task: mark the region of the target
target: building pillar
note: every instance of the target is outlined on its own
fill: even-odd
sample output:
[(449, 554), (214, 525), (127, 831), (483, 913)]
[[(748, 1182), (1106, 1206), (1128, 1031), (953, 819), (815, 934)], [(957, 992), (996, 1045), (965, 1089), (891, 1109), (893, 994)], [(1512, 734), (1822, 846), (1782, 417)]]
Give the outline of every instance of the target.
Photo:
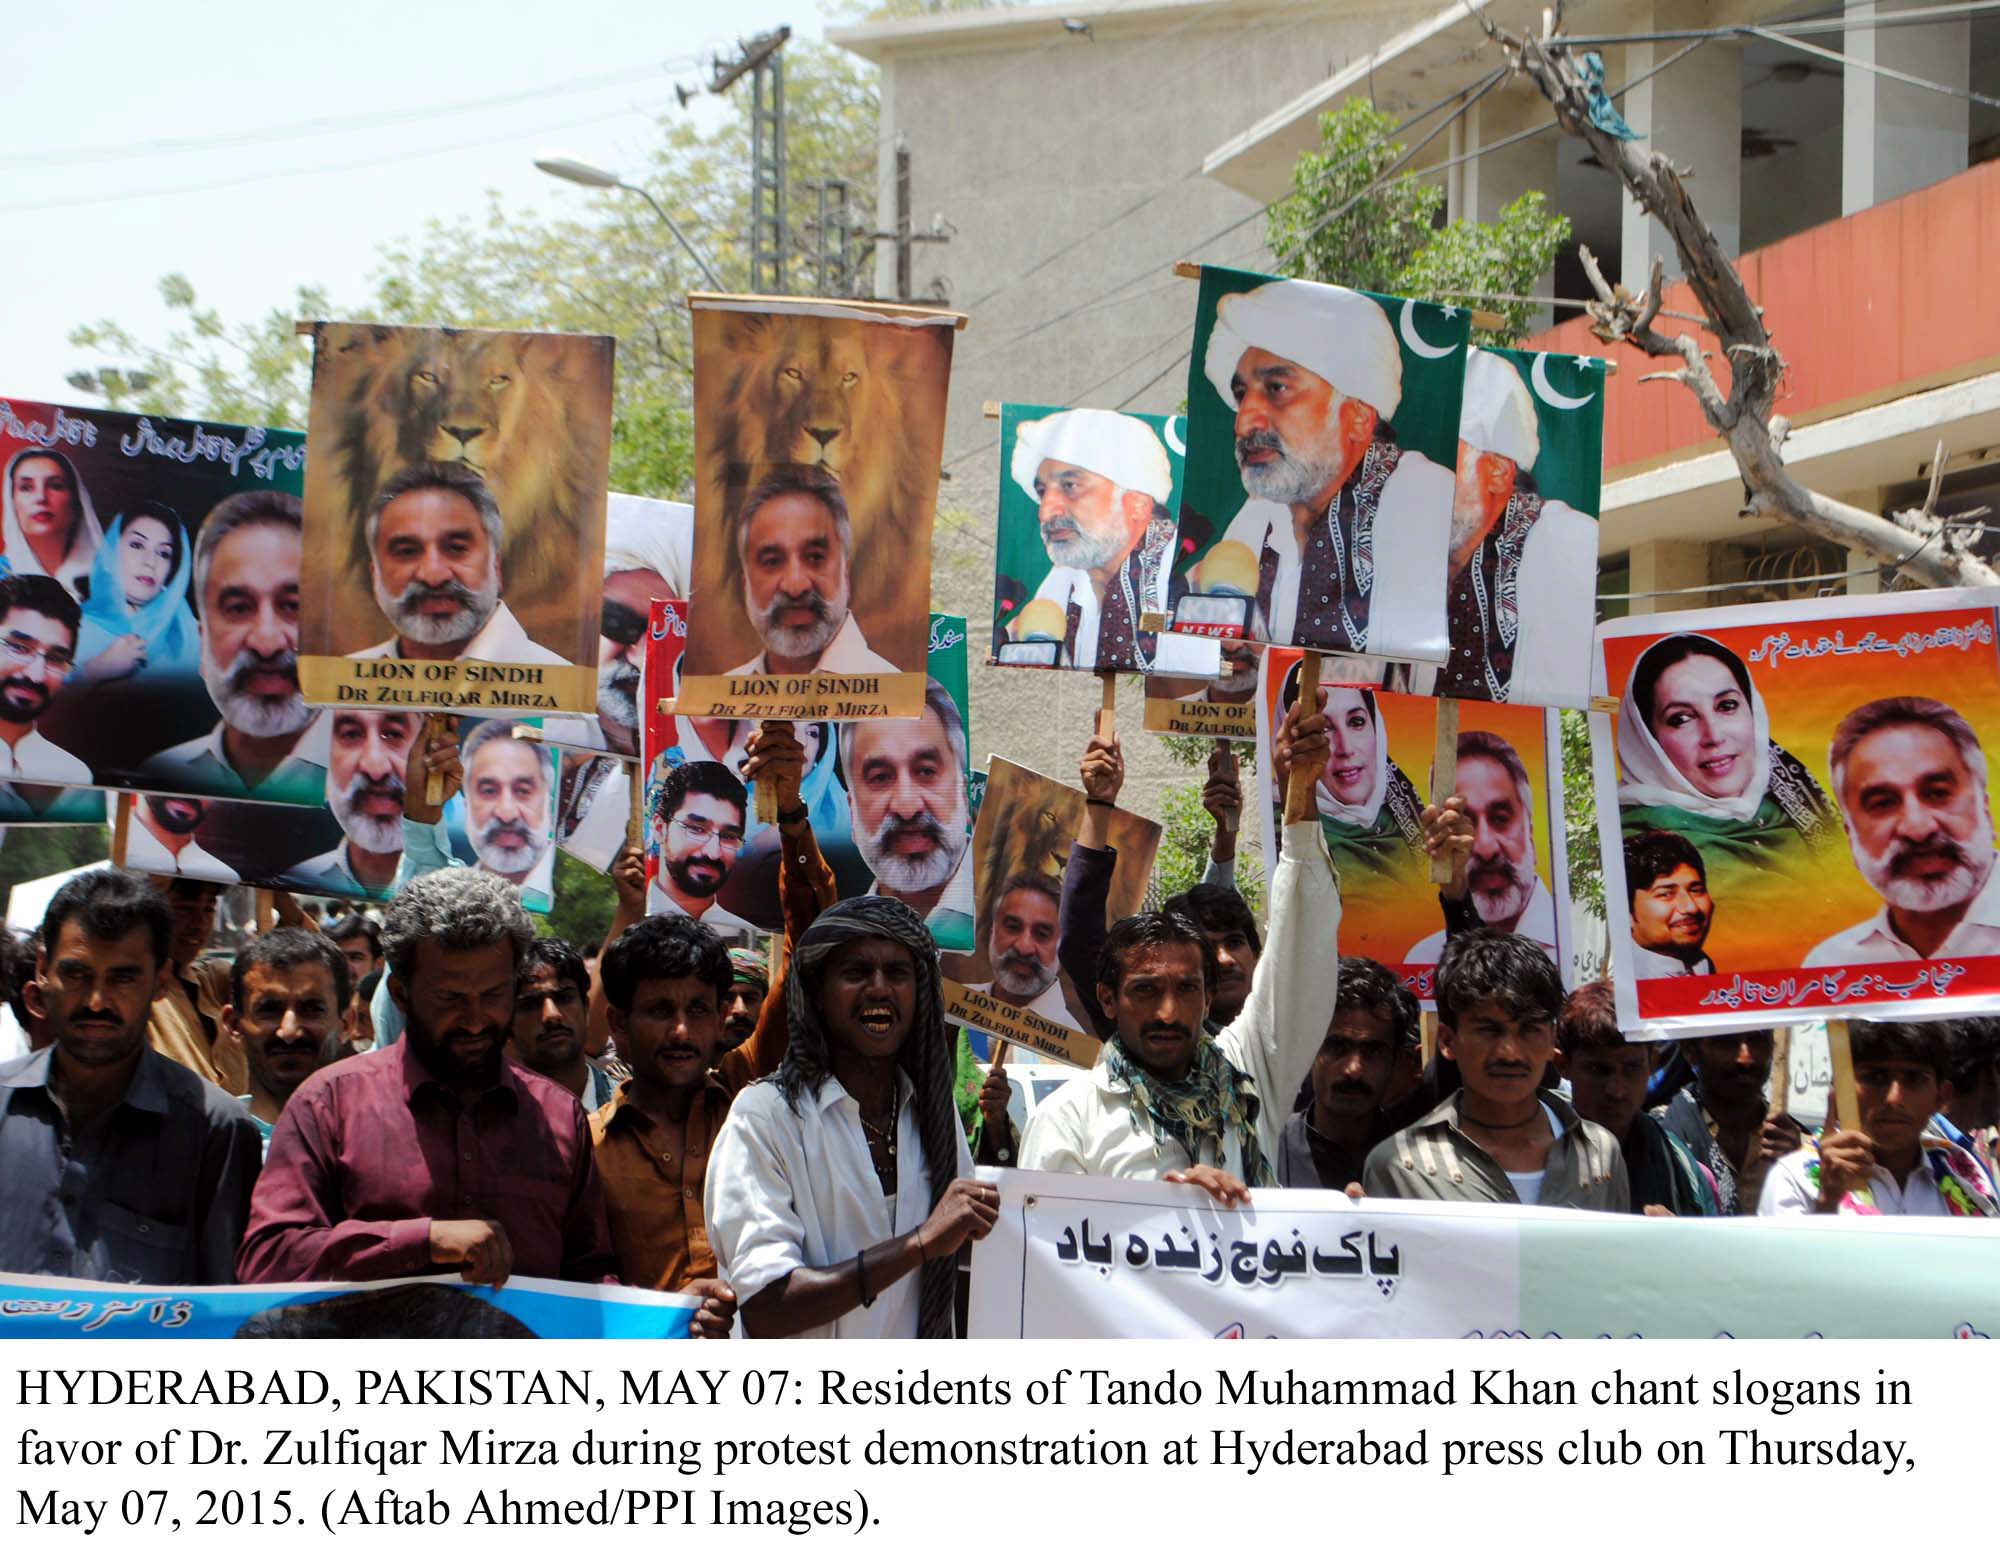
[[(1843, 69), (1842, 214), (1852, 214), (1965, 170), (1968, 165), (1969, 101), (1889, 79), (1852, 64)], [(1849, 24), (1839, 48), (1854, 60), (1877, 64), (1962, 90), (1968, 88), (1971, 47), (1969, 19), (1880, 29), (1867, 25), (1879, 16), (1930, 0), (1850, 0), (1845, 9)]]
[[(1633, 88), (1620, 101), (1621, 112), (1649, 149), (1663, 153), (1694, 174), (1690, 185), (1697, 207), (1728, 256), (1739, 254), (1741, 241), (1742, 50), (1740, 44), (1714, 40)], [(1620, 278), (1634, 292), (1644, 291), (1655, 255), (1665, 258), (1669, 279), (1679, 274), (1677, 255), (1665, 231), (1627, 195), (1621, 237)], [(1635, 32), (1709, 26), (1713, 24), (1707, 0), (1657, 0), (1639, 6), (1630, 23)], [(1684, 44), (1671, 41), (1626, 46), (1622, 80), (1635, 82), (1663, 63)]]
[(1712, 601), (1710, 594), (1675, 594), (1669, 590), (1706, 585), (1710, 581), (1708, 545), (1700, 541), (1652, 540), (1634, 544), (1629, 551), (1630, 573), (1629, 591), (1636, 595), (1658, 594), (1662, 596), (1634, 596), (1630, 601), (1630, 614), (1647, 614), (1702, 607)]

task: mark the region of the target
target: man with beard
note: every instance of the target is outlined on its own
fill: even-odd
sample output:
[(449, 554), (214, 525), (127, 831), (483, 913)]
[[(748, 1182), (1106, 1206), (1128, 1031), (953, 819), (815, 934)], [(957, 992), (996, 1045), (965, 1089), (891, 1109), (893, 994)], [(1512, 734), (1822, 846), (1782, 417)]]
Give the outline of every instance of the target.
[(1821, 942), (1804, 959), (1805, 968), (2000, 954), (2000, 871), (1996, 870), (1985, 755), (1969, 724), (1956, 710), (1932, 698), (1908, 696), (1876, 700), (1849, 711), (1835, 730), (1830, 749), (1830, 773), (1857, 867), (1885, 904), (1878, 914)]
[(303, 700), (297, 673), (301, 507), (299, 498), (274, 491), (241, 492), (220, 502), (201, 524), (194, 544), (192, 590), (199, 607), (202, 678), (221, 719), (209, 733), (154, 754), (140, 772), (146, 783), (203, 795), (311, 805), (323, 801), (326, 773), (325, 720)]
[(1381, 963), (1363, 957), (1342, 957), (1334, 1016), (1308, 1073), (1302, 1102), (1284, 1124), (1275, 1165), (1278, 1186), (1356, 1190), (1369, 1152), (1394, 1131), (1383, 1111), (1403, 1052), (1419, 1046), (1420, 1013), (1414, 997)]
[(0, 578), (0, 688), (0, 778), (22, 778), (40, 782), (82, 784), (91, 781), (90, 769), (82, 760), (51, 742), (37, 730), (36, 723), (75, 666), (74, 652), (81, 619), (80, 607), (65, 588), (50, 577), (16, 573)]
[(222, 1018), (230, 993), (228, 960), (207, 953), (223, 885), (199, 880), (155, 875), (151, 881), (167, 898), (172, 924), (167, 967), (160, 977), (147, 1030), (154, 1049), (236, 1096), (248, 1083), (245, 1056), (241, 1041), (227, 1031)]
[(1760, 1030), (1681, 1040), (1681, 1048), (1694, 1072), (1693, 1082), (1654, 1112), (1670, 1133), (1686, 1146), (1714, 1180), (1719, 1214), (1744, 1215), (1755, 1213), (1766, 1171), (1774, 1162), (1797, 1149), (1804, 1134), (1798, 1122), (1783, 1111), (1787, 1085), (1781, 1079), (1768, 1103), (1764, 1094), (1772, 1076), (1774, 1045), (1772, 1031)]
[(1557, 968), (1538, 946), (1516, 935), (1476, 928), (1450, 938), (1435, 977), (1441, 1055), (1459, 1068), (1463, 1086), (1419, 1120), (1370, 1151), (1361, 1181), (1367, 1197), (1573, 1207), (1621, 1213), (1630, 1209), (1630, 1185), (1617, 1139), (1553, 1092), (1537, 1088), (1555, 1053), (1555, 1026), (1564, 998)]
[(1966, 1148), (1944, 1136), (1934, 1125), (1934, 1114), (1950, 1102), (1948, 1027), (1940, 1022), (1856, 1022), (1850, 1032), (1857, 1117), (1830, 1121), (1828, 1129), (1773, 1165), (1763, 1185), (1756, 1213), (1761, 1216), (1820, 1214), (1984, 1218), (2000, 1217), (2000, 1203), (1984, 1165)]
[(895, 674), (897, 667), (871, 650), (850, 610), (852, 541), (850, 516), (837, 482), (820, 468), (788, 468), (759, 484), (744, 497), (736, 522), (737, 553), (744, 579), (744, 609), (766, 649), (753, 659), (728, 671), (731, 676), (822, 673), (858, 676)]
[(1626, 887), (1631, 899), (1630, 919), (1636, 977), (1640, 979), (1716, 973), (1703, 948), (1714, 918), (1715, 904), (1707, 889), (1705, 868), (1696, 847), (1680, 834), (1654, 829), (1627, 836), (1624, 842)]
[[(1241, 1013), (1216, 1035), (1208, 1034), (1209, 1006), (1216, 980), (1216, 954), (1206, 935), (1187, 917), (1167, 912), (1143, 913), (1117, 921), (1105, 937), (1094, 979), (1095, 999), (1111, 1030), (1090, 1073), (1071, 1080), (1035, 1108), (1022, 1141), (1020, 1167), (1199, 1185), (1225, 1207), (1248, 1203), (1247, 1187), (1273, 1186), (1287, 1105), (1328, 1027), (1339, 991), (1339, 959), (1328, 947), (1337, 941), (1341, 902), (1333, 867), (1315, 818), (1284, 826), (1282, 855), (1271, 879), (1270, 940)], [(1324, 723), (1315, 716), (1294, 725), (1299, 757), (1325, 760)]]
[(258, 1131), (233, 1098), (147, 1047), (146, 1022), (158, 977), (165, 971), (172, 924), (167, 906), (147, 883), (118, 869), (95, 869), (67, 882), (51, 901), (42, 924), (43, 949), (22, 995), (52, 1035), (52, 1045), (0, 1066), (0, 1271), (156, 1285), (227, 1283), (258, 1170)]
[(551, 849), (551, 805), (554, 785), (549, 754), (541, 744), (513, 737), (513, 723), (491, 719), (476, 726), (461, 745), (467, 830), (480, 866), (518, 886), (550, 892), (547, 878), (539, 876)]
[(1281, 279), (1220, 299), (1204, 360), (1206, 379), (1234, 413), (1236, 462), (1248, 500), (1223, 535), (1257, 558), (1256, 604), (1269, 641), (1366, 653), (1371, 645), (1435, 639), (1445, 618), (1443, 559), (1449, 535), (1454, 476), (1421, 454), (1399, 447), (1391, 424), (1402, 399), (1402, 361), (1395, 333), (1383, 308), (1359, 291)]
[(1573, 693), (1590, 651), (1598, 551), (1597, 522), (1564, 502), (1542, 497), (1531, 477), (1542, 448), (1535, 401), (1515, 366), (1502, 356), (1474, 347), (1467, 352), (1451, 523), (1447, 615), (1450, 655), (1444, 668), (1417, 668), (1411, 682), (1418, 693), (1534, 705)]
[[(1407, 964), (1438, 964), (1449, 935), (1478, 926), (1525, 937), (1555, 961), (1559, 952), (1555, 899), (1535, 871), (1532, 790), (1524, 763), (1510, 742), (1491, 732), (1470, 729), (1459, 735), (1457, 784), (1444, 821), (1471, 844), (1456, 849), (1454, 879), (1440, 890), (1446, 927), (1416, 943), (1404, 957)], [(1426, 845), (1438, 818), (1437, 811), (1426, 810)]]
[(725, 996), (723, 1011), (723, 1033), (719, 1048), (723, 1051), (735, 1048), (751, 1037), (757, 1027), (758, 1017), (770, 990), (769, 971), (764, 956), (752, 949), (732, 948), (728, 951), (732, 975), (731, 985)]
[(266, 1151), (278, 1116), (299, 1085), (338, 1054), (336, 1041), (352, 991), (347, 960), (325, 936), (303, 928), (281, 927), (254, 937), (236, 956), (230, 969), (231, 1001), (221, 1014), (224, 1030), (243, 1045), (248, 1067), (248, 1093), (239, 1096), (256, 1125)]
[(410, 465), (389, 479), (377, 492), (365, 522), (374, 601), (398, 634), (375, 646), (348, 656), (357, 658), (460, 659), (513, 664), (563, 664), (566, 659), (531, 639), (501, 597), (502, 522), (499, 507), (482, 478), (461, 462)]
[(1139, 629), (1142, 615), (1166, 610), (1176, 523), (1167, 508), (1173, 489), (1172, 464), (1159, 436), (1138, 417), (1094, 409), (1071, 409), (1018, 425), (1011, 477), (1037, 504), (1040, 535), (1052, 568), (1034, 596), (1052, 601), (1066, 618), (1060, 664), (1077, 669), (1154, 669), (1158, 638)]
[(866, 895), (834, 904), (801, 935), (784, 988), (789, 1041), (775, 1080), (742, 1090), (715, 1140), (706, 1171), (704, 1217), (722, 1277), (741, 1299), (745, 1329), (752, 1337), (952, 1338), (960, 1250), (997, 1222), (999, 1192), (971, 1178), (972, 1162), (952, 1093), (953, 1047), (945, 1026), (936, 949), (918, 917), (900, 901)]
[(1612, 983), (1598, 980), (1581, 986), (1567, 997), (1557, 1021), (1556, 1066), (1570, 1086), (1572, 1103), (1580, 1116), (1601, 1126), (1618, 1141), (1630, 1184), (1632, 1212), (1682, 1217), (1717, 1215), (1715, 1192), (1690, 1149), (1644, 1108), (1652, 1065), (1650, 1045), (1628, 1041), (1618, 1028)]
[(616, 1273), (586, 1118), (567, 1089), (504, 1059), (519, 966), (535, 932), (512, 887), (490, 873), (461, 867), (422, 875), (402, 888), (387, 908), (383, 930), (390, 996), (408, 1021), (398, 1044), (337, 1062), (306, 1079), (280, 1114), (237, 1261), (237, 1277), (244, 1282), (371, 1280), (459, 1268), (466, 1281), (499, 1286), (511, 1274), (584, 1282), (608, 1280)]
[(1060, 984), (1058, 945), (1061, 890), (1055, 879), (1039, 874), (1021, 874), (1007, 881), (994, 904), (986, 946), (993, 980), (967, 989), (984, 995), (1065, 1027), (1075, 1027)]
[(570, 944), (557, 937), (537, 937), (523, 954), (517, 980), (511, 1030), (511, 1055), (515, 1061), (568, 1089), (588, 1111), (595, 1111), (611, 1099), (616, 1084), (585, 1053), (585, 1032), (591, 980), (582, 958)]
[(194, 835), (206, 816), (208, 804), (200, 799), (162, 795), (142, 794), (133, 799), (132, 822), (128, 827), (122, 865), (156, 875), (182, 875), (225, 884), (238, 882), (239, 874), (199, 845)]
[(747, 804), (746, 787), (722, 764), (701, 760), (670, 769), (661, 785), (653, 822), (653, 841), (658, 849), (659, 867), (647, 893), (647, 914), (676, 914), (688, 916), (718, 928), (744, 928), (748, 925), (715, 902), (743, 846)]
[(869, 892), (901, 899), (923, 918), (935, 937), (965, 943), (972, 924), (972, 869), (969, 807), (966, 788), (967, 748), (963, 718), (951, 696), (934, 678), (927, 681), (923, 715), (916, 719), (842, 724), (839, 734), (842, 766), (852, 794), (854, 843), (876, 879)]
[(394, 889), (403, 862), (405, 769), (422, 724), (417, 713), (387, 710), (340, 709), (329, 713), (331, 725), (326, 803), (345, 835), (335, 848), (298, 864), (283, 877), (282, 887), (307, 893), (346, 894), (359, 889), (383, 899)]

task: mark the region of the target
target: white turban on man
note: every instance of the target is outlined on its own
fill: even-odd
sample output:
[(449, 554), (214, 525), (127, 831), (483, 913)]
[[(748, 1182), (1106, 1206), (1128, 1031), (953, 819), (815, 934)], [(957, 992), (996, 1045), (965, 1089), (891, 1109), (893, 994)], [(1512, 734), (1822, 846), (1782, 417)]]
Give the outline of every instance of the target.
[(1342, 287), (1292, 280), (1277, 280), (1248, 291), (1224, 296), (1219, 302), (1204, 361), (1204, 372), (1220, 397), (1234, 408), (1238, 403), (1231, 386), (1244, 352), (1255, 347), (1301, 366), (1329, 383), (1341, 395), (1366, 403), (1384, 420), (1393, 418), (1401, 398), (1401, 355), (1392, 323), (1382, 307), (1362, 293)]
[(692, 509), (685, 504), (614, 493), (608, 496), (604, 565), (604, 575), (641, 570), (656, 572), (668, 586), (668, 597), (686, 599), (691, 579)]
[(1520, 471), (1532, 472), (1539, 453), (1539, 433), (1533, 398), (1513, 364), (1499, 355), (1472, 346), (1468, 352), (1461, 406), (1459, 439), (1477, 451), (1506, 458)]
[(1170, 503), (1174, 475), (1168, 452), (1152, 428), (1137, 417), (1106, 410), (1083, 408), (1066, 410), (1018, 425), (1010, 469), (1013, 479), (1032, 499), (1041, 500), (1036, 485), (1041, 464), (1047, 461), (1083, 468), (1126, 490), (1143, 492), (1161, 507)]

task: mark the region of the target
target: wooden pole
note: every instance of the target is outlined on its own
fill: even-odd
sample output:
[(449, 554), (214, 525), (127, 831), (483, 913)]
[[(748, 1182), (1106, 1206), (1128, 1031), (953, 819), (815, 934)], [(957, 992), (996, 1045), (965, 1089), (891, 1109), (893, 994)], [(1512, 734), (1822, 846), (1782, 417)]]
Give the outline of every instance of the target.
[(1828, 1019), (1827, 1032), (1831, 1058), (1832, 1098), (1826, 1130), (1859, 1128), (1859, 1118), (1848, 1021), (1844, 1019)]
[(1420, 1070), (1428, 1071), (1438, 1049), (1438, 1014), (1433, 1010), (1420, 1012)]
[(260, 888), (254, 891), (255, 915), (259, 933), (269, 932), (275, 927), (277, 915), (273, 890)]
[[(1232, 740), (1217, 737), (1214, 741), (1216, 758), (1219, 768), (1211, 773), (1235, 779), (1239, 774), (1237, 759)], [(1240, 816), (1237, 812), (1224, 815), (1223, 822), (1225, 830), (1232, 834), (1236, 833)]]
[(1787, 1113), (1790, 1093), (1790, 1062), (1791, 1026), (1782, 1024), (1775, 1027), (1773, 1036), (1772, 1091), (1768, 1113), (1775, 1116)]
[(630, 790), (627, 841), (631, 846), (644, 847), (644, 833), (645, 799), (642, 761), (624, 761)]
[[(1438, 700), (1436, 710), (1431, 803), (1440, 808), (1455, 790), (1460, 713), (1459, 701), (1449, 697)], [(1450, 884), (1454, 868), (1449, 858), (1440, 852), (1430, 858), (1430, 881), (1440, 884)]]
[[(1285, 818), (1287, 823), (1303, 822), (1317, 818), (1317, 806), (1312, 791), (1320, 773), (1309, 764), (1294, 759), (1289, 772), (1286, 797)], [(1306, 707), (1309, 713), (1317, 712), (1321, 658), (1318, 653), (1308, 650), (1302, 656), (1298, 686), (1298, 702)]]
[(775, 824), (778, 819), (778, 796), (774, 779), (761, 773), (754, 783), (754, 801), (755, 819), (759, 825)]
[(1108, 741), (1116, 735), (1116, 672), (1103, 670), (1099, 675), (1101, 690), (1100, 706), (1096, 718), (1096, 733), (1098, 738)]
[[(449, 736), (449, 721), (444, 713), (430, 713), (426, 719), (425, 737), (427, 751), (442, 736)], [(435, 807), (444, 800), (442, 773), (426, 769), (425, 802), (428, 807)]]
[(131, 793), (118, 793), (116, 797), (111, 852), (111, 856), (120, 866), (124, 865), (132, 807), (134, 799)]

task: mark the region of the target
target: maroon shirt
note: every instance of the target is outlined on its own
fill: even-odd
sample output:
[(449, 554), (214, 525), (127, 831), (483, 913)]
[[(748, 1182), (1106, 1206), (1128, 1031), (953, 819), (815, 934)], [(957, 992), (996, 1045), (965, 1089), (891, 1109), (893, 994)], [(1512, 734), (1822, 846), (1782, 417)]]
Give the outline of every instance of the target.
[(339, 1062), (312, 1075), (287, 1102), (273, 1133), (234, 1269), (240, 1282), (372, 1280), (431, 1272), (428, 1242), (431, 1220), (492, 1219), (503, 1225), (512, 1249), (512, 1275), (585, 1282), (615, 1281), (616, 1267), (587, 1118), (573, 1095), (556, 1083), (504, 1061), (497, 1084), (462, 1111), (416, 1057), (407, 1036), (393, 1046)]

